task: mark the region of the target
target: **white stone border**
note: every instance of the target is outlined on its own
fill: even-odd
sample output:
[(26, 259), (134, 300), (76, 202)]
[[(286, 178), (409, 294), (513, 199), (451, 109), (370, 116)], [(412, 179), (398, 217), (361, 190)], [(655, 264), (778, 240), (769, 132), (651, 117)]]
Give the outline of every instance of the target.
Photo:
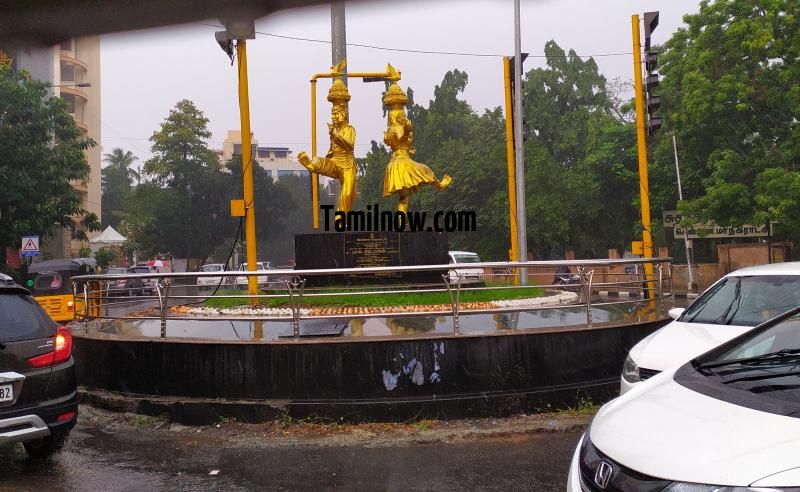
[[(292, 310), (288, 308), (274, 308), (260, 307), (241, 306), (229, 308), (203, 307), (182, 307), (180, 313), (189, 315), (209, 317), (222, 316), (241, 316), (288, 317), (292, 316)], [(560, 291), (555, 295), (543, 297), (492, 301), (482, 301), (489, 303), (498, 308), (515, 307), (538, 307), (548, 305), (555, 305), (576, 303), (579, 298), (577, 293), (565, 291)], [(314, 308), (301, 308), (299, 313), (303, 316), (309, 316)], [(466, 314), (471, 310), (463, 304), (460, 311)], [(448, 310), (450, 306), (442, 303), (443, 310)], [(324, 308), (333, 310), (337, 308)]]

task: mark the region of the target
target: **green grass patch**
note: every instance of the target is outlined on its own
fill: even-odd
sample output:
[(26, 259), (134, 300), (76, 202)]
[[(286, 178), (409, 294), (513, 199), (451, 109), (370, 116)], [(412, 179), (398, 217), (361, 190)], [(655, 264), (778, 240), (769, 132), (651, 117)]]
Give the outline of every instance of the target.
[[(302, 303), (303, 307), (349, 307), (353, 306), (368, 307), (380, 307), (436, 304), (450, 304), (450, 298), (448, 292), (426, 292), (371, 294), (341, 294), (312, 297), (306, 295), (312, 292), (307, 291), (303, 297)], [(544, 293), (544, 289), (537, 287), (525, 287), (514, 289), (461, 290), (460, 297), (460, 303), (491, 301), (541, 297)], [(215, 296), (206, 300), (203, 305), (210, 307), (228, 308), (248, 304), (248, 300), (244, 297), (231, 297), (223, 298)], [(282, 298), (260, 298), (260, 305), (267, 307), (286, 307), (290, 305), (288, 297)], [(233, 296), (242, 295), (242, 290), (220, 290), (217, 295), (222, 296), (228, 295)], [(263, 291), (264, 294), (285, 294), (285, 291)], [(336, 290), (318, 290), (317, 293), (332, 293)], [(370, 291), (368, 287), (361, 291)]]

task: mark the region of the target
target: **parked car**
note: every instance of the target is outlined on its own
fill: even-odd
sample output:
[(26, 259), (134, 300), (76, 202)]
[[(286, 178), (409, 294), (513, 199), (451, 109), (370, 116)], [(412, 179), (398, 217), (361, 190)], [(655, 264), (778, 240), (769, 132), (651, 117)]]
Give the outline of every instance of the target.
[(656, 490), (670, 492), (759, 491), (798, 490), (800, 483), (800, 374), (796, 369), (800, 361), (800, 308), (796, 308), (676, 368), (669, 369), (602, 407), (581, 439), (573, 456), (567, 486), (568, 491)]
[[(199, 290), (212, 289), (223, 283), (223, 276), (202, 276), (197, 278), (197, 285)], [(225, 264), (215, 263), (207, 264), (200, 267), (200, 272), (221, 272), (225, 271)]]
[[(448, 278), (450, 282), (456, 282), (460, 276), (462, 284), (475, 284), (484, 282), (484, 270), (481, 268), (457, 268), (457, 270), (448, 270)], [(480, 263), (481, 261), (478, 255), (474, 252), (456, 251), (448, 251), (449, 264), (459, 264)]]
[[(261, 274), (256, 277), (258, 285), (263, 287), (269, 283), (269, 279), (267, 274), (269, 270), (273, 269), (271, 266), (270, 262), (257, 262), (257, 267), (256, 272)], [(236, 285), (240, 287), (248, 285), (248, 276), (240, 276), (236, 278)], [(247, 271), (247, 264), (243, 264), (239, 266), (239, 271)]]
[[(153, 295), (157, 290), (157, 278), (145, 278), (140, 280), (142, 280), (143, 288), (143, 292), (149, 295)], [(157, 268), (152, 266), (146, 265), (136, 265), (130, 269), (135, 273), (157, 273)]]
[[(120, 296), (131, 296), (142, 295), (146, 289), (143, 278), (128, 278), (126, 279), (110, 279), (106, 281), (106, 290), (109, 296), (119, 295)], [(109, 267), (102, 275), (124, 275), (137, 273), (134, 269), (122, 267)]]
[(61, 448), (77, 420), (77, 383), (72, 354), (72, 336), (69, 330), (53, 321), (33, 298), (28, 290), (16, 284), (6, 275), (0, 273), (0, 334), (0, 444), (22, 442), (29, 456), (40, 458), (46, 457)]
[(790, 262), (744, 268), (728, 274), (708, 289), (687, 308), (673, 308), (669, 313), (674, 321), (645, 338), (631, 349), (624, 363), (621, 378), (621, 393), (625, 393), (637, 384), (660, 372), (678, 365), (751, 329), (755, 326), (800, 304), (800, 262)]

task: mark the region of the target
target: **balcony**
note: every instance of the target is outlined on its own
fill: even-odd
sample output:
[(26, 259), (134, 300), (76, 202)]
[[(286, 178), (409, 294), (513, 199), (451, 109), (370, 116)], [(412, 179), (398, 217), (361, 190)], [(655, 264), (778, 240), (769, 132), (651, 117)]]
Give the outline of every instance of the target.
[(80, 98), (85, 102), (88, 102), (88, 95), (80, 87), (60, 86), (60, 91), (62, 95), (71, 95)]
[(69, 51), (61, 50), (60, 59), (61, 62), (69, 63), (82, 68), (84, 72), (88, 72), (88, 65), (84, 62), (74, 57), (74, 53)]

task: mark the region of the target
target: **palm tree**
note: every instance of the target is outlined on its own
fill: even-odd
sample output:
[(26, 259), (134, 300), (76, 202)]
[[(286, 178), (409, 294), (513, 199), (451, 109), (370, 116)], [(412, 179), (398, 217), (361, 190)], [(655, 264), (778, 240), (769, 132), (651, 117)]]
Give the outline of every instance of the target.
[(120, 148), (114, 148), (111, 153), (105, 153), (103, 161), (109, 164), (109, 167), (115, 167), (131, 180), (135, 179), (137, 184), (140, 182), (141, 177), (138, 171), (130, 167), (138, 158), (129, 151), (124, 151)]

